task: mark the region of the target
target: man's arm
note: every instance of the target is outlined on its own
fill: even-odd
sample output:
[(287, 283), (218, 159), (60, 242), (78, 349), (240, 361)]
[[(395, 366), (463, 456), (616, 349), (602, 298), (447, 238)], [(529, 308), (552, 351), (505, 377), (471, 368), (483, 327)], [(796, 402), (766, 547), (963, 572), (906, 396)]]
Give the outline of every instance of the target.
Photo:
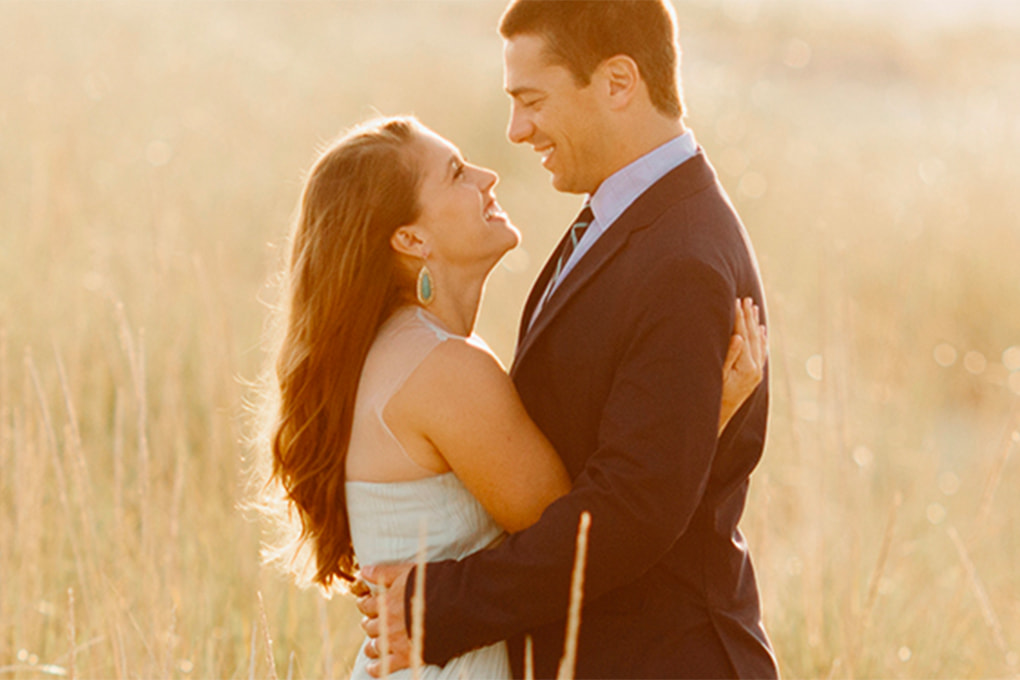
[[(568, 495), (553, 503), (534, 526), (510, 537), (503, 545), (459, 561), (430, 564), (426, 575), (426, 618), (425, 661), (440, 664), (459, 654), (563, 617), (566, 611), (576, 529), (582, 510), (592, 513), (585, 595), (588, 601), (637, 578), (658, 561), (685, 531), (704, 493), (716, 447), (721, 391), (721, 373), (732, 326), (733, 290), (716, 270), (697, 260), (669, 261), (662, 259), (644, 281), (643, 292), (633, 300), (638, 313), (616, 374), (599, 429), (598, 445)], [(408, 587), (408, 603), (414, 588)]]

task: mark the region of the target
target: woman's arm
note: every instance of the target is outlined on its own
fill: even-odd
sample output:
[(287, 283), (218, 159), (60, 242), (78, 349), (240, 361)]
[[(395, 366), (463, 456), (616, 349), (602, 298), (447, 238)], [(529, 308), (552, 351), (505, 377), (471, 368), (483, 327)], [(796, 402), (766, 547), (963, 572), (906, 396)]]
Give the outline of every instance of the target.
[(387, 405), (387, 418), (404, 423), (403, 432), (411, 431), (429, 441), (467, 488), (503, 528), (511, 533), (532, 526), (549, 504), (569, 491), (571, 482), (559, 456), (528, 415), (510, 379), (496, 358), (484, 350), (461, 339), (451, 339), (434, 349)]
[[(536, 522), (547, 506), (570, 490), (571, 482), (559, 456), (528, 415), (508, 375), (493, 355), (463, 340), (453, 339), (436, 348), (393, 398), (386, 411), (430, 443), (470, 491), (502, 527), (511, 532), (521, 531)], [(720, 433), (761, 380), (765, 351), (764, 333), (759, 323), (757, 307), (749, 300), (736, 302), (733, 334), (724, 365)]]

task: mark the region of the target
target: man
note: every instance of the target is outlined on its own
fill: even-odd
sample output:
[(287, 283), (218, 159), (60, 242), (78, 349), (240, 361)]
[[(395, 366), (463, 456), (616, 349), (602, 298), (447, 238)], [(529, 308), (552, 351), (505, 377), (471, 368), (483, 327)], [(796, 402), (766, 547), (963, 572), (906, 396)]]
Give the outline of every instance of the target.
[[(533, 637), (536, 676), (553, 677), (563, 651), (568, 595), (579, 515), (592, 514), (576, 677), (775, 677), (779, 672), (761, 621), (756, 583), (746, 545), (737, 526), (745, 501), (750, 475), (763, 449), (768, 399), (766, 379), (717, 438), (721, 371), (732, 327), (732, 300), (749, 296), (764, 310), (760, 278), (747, 236), (704, 155), (685, 126), (676, 75), (678, 52), (673, 14), (666, 0), (512, 1), (502, 19), (506, 89), (512, 100), (508, 137), (539, 152), (557, 190), (590, 195), (589, 202), (537, 280), (525, 308), (512, 375), (526, 408), (562, 457), (574, 481), (571, 493), (552, 504), (536, 525), (462, 561), (430, 564), (425, 576), (425, 662), (440, 664), (470, 649), (507, 638), (515, 675), (522, 675), (524, 635)], [(387, 599), (394, 668), (407, 665), (407, 632), (414, 573), (386, 568), (366, 571), (367, 578), (394, 582)], [(358, 604), (371, 617), (379, 611), (376, 598), (366, 598)], [(369, 620), (365, 630), (378, 635), (378, 621)]]

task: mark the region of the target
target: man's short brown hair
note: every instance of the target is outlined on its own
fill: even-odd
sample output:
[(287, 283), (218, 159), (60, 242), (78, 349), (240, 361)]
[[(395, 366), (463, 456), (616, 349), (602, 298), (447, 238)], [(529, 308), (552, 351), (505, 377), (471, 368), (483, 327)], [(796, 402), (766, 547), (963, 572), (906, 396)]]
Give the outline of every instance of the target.
[(499, 31), (506, 40), (521, 34), (533, 34), (543, 38), (550, 56), (570, 70), (579, 86), (587, 86), (596, 67), (610, 57), (622, 54), (631, 57), (636, 63), (647, 86), (652, 103), (661, 113), (678, 118), (683, 115), (683, 106), (679, 91), (677, 71), (679, 55), (673, 11), (665, 0), (511, 0), (501, 19)]

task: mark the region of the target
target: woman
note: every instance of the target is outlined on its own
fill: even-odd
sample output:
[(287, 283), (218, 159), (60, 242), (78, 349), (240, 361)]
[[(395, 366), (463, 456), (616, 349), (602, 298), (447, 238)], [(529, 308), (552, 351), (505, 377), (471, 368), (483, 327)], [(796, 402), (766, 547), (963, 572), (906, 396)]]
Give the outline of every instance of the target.
[[(521, 239), (494, 198), (495, 173), (466, 163), (454, 146), (410, 118), (374, 120), (344, 136), (320, 156), (305, 185), (285, 281), (284, 338), (275, 361), (280, 401), (272, 421), (272, 481), (301, 519), (301, 534), (275, 556), (290, 555), (291, 571), (302, 571), (294, 556), (305, 555), (314, 573), (311, 580), (329, 591), (339, 578), (351, 582), (359, 564), (413, 561), (423, 533), (428, 560), (458, 558), (491, 545), (505, 534), (531, 526), (552, 501), (569, 491), (570, 480), (558, 456), (528, 416), (501, 364), (473, 331), (485, 280), (499, 259)], [(727, 356), (721, 427), (761, 379), (761, 341), (754, 306), (737, 304), (737, 334)], [(427, 667), (426, 677), (510, 677), (505, 648), (501, 643), (465, 654), (441, 668)], [(364, 675), (366, 657), (362, 649), (353, 675)]]

